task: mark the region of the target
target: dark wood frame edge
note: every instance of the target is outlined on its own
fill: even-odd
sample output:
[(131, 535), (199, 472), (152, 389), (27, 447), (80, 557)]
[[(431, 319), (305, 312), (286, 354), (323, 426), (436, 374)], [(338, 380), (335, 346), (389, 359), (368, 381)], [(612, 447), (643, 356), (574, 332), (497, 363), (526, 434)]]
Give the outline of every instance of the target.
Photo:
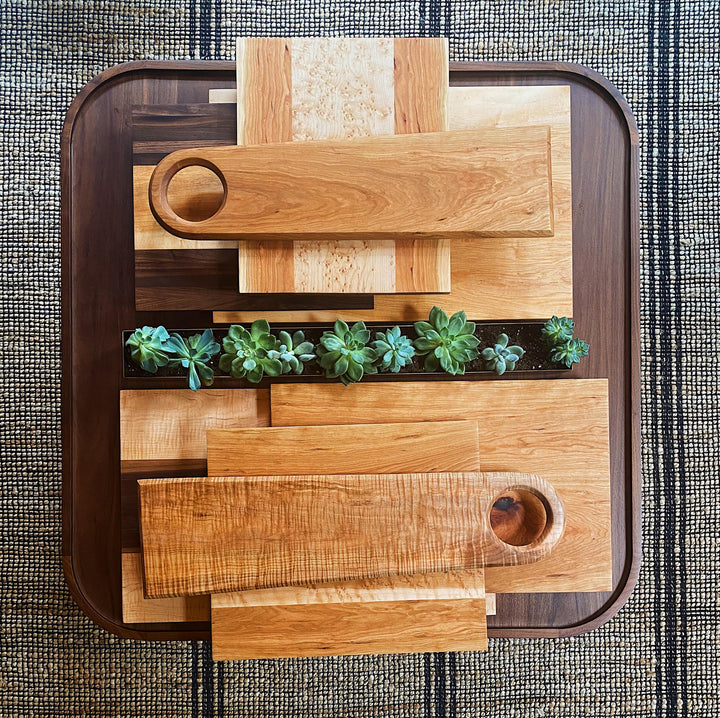
[[(451, 62), (449, 72), (491, 69), (500, 73), (522, 69), (550, 75), (565, 74), (578, 78), (602, 91), (623, 119), (628, 133), (631, 150), (628, 175), (630, 179), (629, 273), (630, 319), (627, 329), (626, 355), (631, 371), (627, 400), (630, 411), (630, 425), (625, 437), (626, 456), (632, 479), (630, 497), (626, 510), (631, 535), (627, 539), (631, 561), (622, 574), (624, 578), (603, 609), (586, 622), (558, 629), (492, 628), (488, 630), (489, 637), (568, 637), (588, 632), (602, 625), (618, 613), (634, 589), (638, 580), (642, 550), (641, 527), (640, 422), (639, 209), (638, 185), (639, 139), (637, 125), (628, 103), (615, 86), (602, 75), (581, 65), (559, 62)], [(72, 523), (73, 510), (72, 483), (65, 478), (71, 476), (73, 467), (72, 428), (72, 350), (67, 322), (63, 321), (61, 363), (64, 368), (61, 390), (62, 462), (62, 559), (63, 571), (70, 593), (86, 615), (103, 628), (121, 637), (150, 640), (178, 640), (178, 636), (168, 631), (138, 631), (127, 628), (125, 624), (113, 623), (97, 612), (85, 595), (74, 571)], [(84, 104), (93, 92), (109, 81), (131, 72), (161, 70), (230, 71), (235, 67), (232, 61), (172, 61), (144, 60), (119, 64), (97, 75), (82, 88), (69, 107), (61, 133), (61, 310), (63, 320), (71, 315), (71, 220), (69, 202), (71, 165), (70, 146), (75, 120)], [(185, 632), (181, 640), (204, 640), (209, 638), (209, 631)]]

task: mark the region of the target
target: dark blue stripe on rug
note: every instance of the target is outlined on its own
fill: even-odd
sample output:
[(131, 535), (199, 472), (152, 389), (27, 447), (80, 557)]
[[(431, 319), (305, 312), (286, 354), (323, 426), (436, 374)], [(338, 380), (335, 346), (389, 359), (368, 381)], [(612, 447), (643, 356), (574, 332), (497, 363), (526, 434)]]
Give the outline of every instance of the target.
[(199, 644), (196, 642), (192, 642), (191, 647), (191, 718), (199, 718)]
[(447, 684), (446, 677), (446, 653), (434, 653), (435, 667), (435, 718), (446, 718), (446, 688)]
[(222, 26), (222, 0), (215, 0), (214, 9), (214, 48), (213, 57), (216, 59), (220, 59), (221, 43), (222, 38), (221, 34)]
[(211, 59), (211, 14), (212, 0), (200, 0), (199, 29), (199, 41), (200, 59)]
[[(671, 442), (677, 453), (678, 475), (678, 495), (683, 498), (679, 501), (676, 541), (679, 550), (678, 560), (680, 640), (678, 646), (680, 678), (679, 684), (682, 716), (688, 716), (688, 705), (687, 646), (688, 642), (686, 581), (687, 575), (685, 536), (687, 535), (687, 513), (685, 463), (686, 459), (683, 440), (677, 441)], [(680, 101), (680, 80), (677, 64), (681, 51), (680, 31), (681, 23), (680, 12), (681, 0), (676, 0), (674, 7), (673, 24), (673, 47), (672, 96), (673, 100), (672, 121), (674, 145), (672, 155), (672, 188), (671, 221), (672, 235), (675, 239), (673, 246), (674, 281), (679, 288), (682, 283), (682, 264), (680, 234), (679, 178), (680, 174), (679, 152), (677, 143), (681, 133), (679, 109)], [(673, 428), (679, 437), (684, 437), (684, 425), (682, 356), (683, 346), (682, 300), (680, 291), (676, 291), (674, 297), (675, 338), (674, 379), (676, 395), (675, 407), (676, 413)]]
[(210, 641), (204, 641), (202, 644), (202, 714), (203, 718), (214, 718), (214, 682), (212, 652), (212, 645)]
[(188, 51), (191, 58), (195, 56), (197, 40), (197, 28), (196, 13), (197, 11), (196, 0), (190, 0), (188, 7), (189, 22), (188, 23)]
[(433, 714), (432, 705), (433, 701), (432, 680), (432, 670), (433, 654), (429, 653), (425, 653), (423, 657), (424, 667), (424, 688), (423, 692), (425, 700), (424, 707), (424, 718), (433, 718)]
[(217, 662), (217, 677), (216, 700), (216, 712), (217, 718), (224, 718), (225, 714), (224, 707), (224, 682), (225, 678), (224, 673), (224, 662)]

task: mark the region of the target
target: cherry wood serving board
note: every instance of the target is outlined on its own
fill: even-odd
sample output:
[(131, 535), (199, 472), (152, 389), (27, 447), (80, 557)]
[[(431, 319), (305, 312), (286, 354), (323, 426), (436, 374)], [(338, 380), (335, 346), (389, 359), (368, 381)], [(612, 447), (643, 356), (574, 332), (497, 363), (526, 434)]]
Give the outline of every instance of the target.
[[(505, 244), (508, 255), (484, 246), (476, 257), (463, 248), (453, 254), (453, 286), (463, 290), (449, 297), (444, 309), (467, 309), (473, 318), (541, 317), (554, 313), (574, 316), (579, 335), (590, 342), (591, 354), (572, 372), (575, 379), (608, 377), (613, 571), (610, 591), (498, 595), (497, 615), (488, 619), (490, 636), (564, 636), (584, 632), (607, 620), (623, 603), (635, 582), (640, 554), (639, 475), (637, 149), (637, 134), (626, 104), (602, 77), (583, 68), (555, 63), (523, 64), (452, 64), (450, 72), (450, 96), (462, 96), (468, 104), (467, 119), (501, 124), (544, 108), (549, 109), (539, 124), (547, 124), (572, 102), (572, 116), (566, 115), (568, 148), (572, 126), (572, 156), (560, 152), (553, 132), (553, 173), (566, 158), (565, 209), (555, 200), (555, 245), (534, 238), (537, 254), (526, 258), (520, 242)], [(62, 140), (63, 274), (63, 565), (72, 594), (87, 615), (108, 630), (129, 638), (198, 640), (210, 638), (210, 622), (205, 618), (179, 623), (130, 624), (122, 620), (121, 543), (127, 526), (117, 498), (122, 476), (119, 464), (119, 390), (180, 389), (180, 380), (124, 378), (112, 363), (97, 364), (96, 355), (116, 356), (121, 329), (164, 322), (169, 327), (208, 327), (211, 314), (195, 311), (169, 283), (166, 305), (135, 309), (132, 227), (132, 107), (206, 103), (211, 89), (235, 89), (234, 62), (171, 63), (150, 61), (114, 68), (85, 86), (69, 111)], [(414, 297), (400, 300), (393, 310), (382, 296), (374, 303), (394, 322), (415, 311), (424, 315), (437, 297)], [(282, 295), (266, 296), (232, 308), (259, 309), (253, 318), (271, 311), (296, 310)], [(292, 311), (293, 321), (333, 321), (338, 311), (319, 312), (319, 302), (312, 311)], [(190, 266), (179, 251), (168, 250), (162, 266), (174, 277), (177, 268)], [(559, 254), (566, 234), (559, 226), (562, 216), (572, 228), (572, 256)], [(198, 459), (175, 460), (173, 472), (189, 473)], [(379, 319), (378, 314), (358, 312), (356, 319)], [(154, 462), (156, 469), (144, 475), (169, 475)], [(209, 262), (195, 274), (209, 278)], [(155, 281), (156, 299), (164, 295), (160, 283)], [(217, 390), (228, 388), (228, 382), (217, 380)], [(569, 185), (572, 164), (572, 221)], [(566, 98), (549, 101), (552, 91)], [(560, 185), (553, 177), (553, 194)]]
[[(553, 235), (549, 127), (529, 127), (471, 130), (378, 137), (179, 150), (160, 160), (151, 177), (149, 188), (151, 209), (159, 223), (170, 232), (189, 239), (232, 239), (261, 235), (264, 240), (340, 238), (389, 239), (410, 234), (415, 239), (442, 237), (538, 237)], [(185, 219), (171, 205), (170, 189), (175, 174), (197, 166), (221, 179), (225, 194), (218, 210), (205, 220)]]
[(482, 589), (482, 574), (480, 570), (474, 597), (463, 601), (428, 599), (416, 595), (404, 601), (373, 600), (374, 594), (363, 590), (362, 600), (322, 602), (314, 602), (310, 604), (255, 606), (245, 600), (242, 593), (212, 595), (212, 642), (213, 658), (217, 660), (395, 653), (437, 651), (487, 650), (486, 598)]
[[(141, 528), (145, 594), (148, 598), (191, 595), (370, 578), (522, 564), (538, 561), (550, 553), (564, 529), (564, 509), (551, 486), (537, 476), (510, 472), (486, 473), (454, 473), (215, 477), (139, 480)], [(517, 485), (541, 496), (551, 518), (541, 538), (529, 545), (512, 545), (499, 539), (490, 525), (490, 511), (496, 498)]]
[(479, 463), (477, 422), (471, 421), (410, 423), (259, 428), (255, 429), (212, 429), (207, 431), (207, 472), (209, 476), (250, 476), (291, 474), (376, 473), (390, 474), (418, 471), (432, 472), (477, 471)]

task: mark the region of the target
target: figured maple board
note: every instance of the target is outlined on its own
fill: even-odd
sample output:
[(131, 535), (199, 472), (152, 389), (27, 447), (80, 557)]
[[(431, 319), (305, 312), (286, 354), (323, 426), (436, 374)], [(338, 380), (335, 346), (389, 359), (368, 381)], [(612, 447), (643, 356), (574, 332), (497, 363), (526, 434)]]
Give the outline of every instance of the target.
[[(504, 473), (451, 473), (179, 478), (139, 480), (141, 533), (146, 597), (151, 598), (221, 592), (418, 573), (430, 573), (537, 561), (547, 556), (563, 531), (563, 508), (551, 486), (535, 475)], [(540, 494), (552, 509), (552, 520), (541, 540), (528, 545), (516, 546), (498, 540), (489, 524), (490, 510), (496, 497), (512, 486), (526, 486)]]
[(313, 311), (237, 312), (214, 312), (214, 321), (223, 323), (250, 322), (262, 316), (271, 321), (334, 322), (338, 315), (349, 321), (413, 321), (427, 318), (432, 305), (438, 304), (450, 313), (464, 309), (470, 318), (491, 320), (514, 319), (544, 319), (553, 315), (573, 316), (570, 88), (566, 86), (490, 86), (486, 87), (450, 87), (448, 93), (449, 129), (465, 129), (473, 127), (510, 127), (528, 125), (548, 125), (551, 129), (552, 186), (554, 217), (554, 236), (550, 238), (536, 237), (529, 244), (526, 239), (508, 237), (498, 241), (488, 238), (450, 239), (452, 261), (450, 293), (445, 295), (419, 294), (412, 296), (377, 295), (373, 311)]
[(479, 463), (477, 422), (467, 421), (404, 423), (357, 426), (326, 426), (207, 430), (207, 471), (210, 476), (246, 476), (324, 473), (400, 473), (421, 470), (429, 472), (476, 471)]
[(522, 471), (540, 474), (552, 484), (565, 506), (565, 532), (549, 557), (539, 564), (486, 569), (486, 589), (496, 593), (610, 591), (612, 587), (608, 391), (606, 379), (527, 381), (523, 380), (476, 382), (395, 382), (390, 393), (382, 383), (360, 384), (347, 387), (328, 384), (274, 385), (271, 389), (271, 410), (273, 426), (325, 425), (333, 421), (360, 423), (393, 422), (409, 416), (425, 421), (476, 419), (479, 423), (480, 467), (482, 471)]
[(419, 653), (431, 651), (487, 650), (486, 602), (484, 598), (474, 598), (462, 601), (446, 600), (417, 600), (402, 602), (359, 602), (303, 605), (248, 606), (236, 603), (224, 596), (212, 596), (212, 647), (214, 660), (224, 660), (394, 653)]
[[(271, 143), (263, 145), (200, 148), (173, 152), (158, 163), (149, 182), (150, 205), (160, 224), (173, 233), (192, 239), (237, 239), (261, 235), (266, 240), (335, 238), (392, 239), (401, 234), (418, 239), (441, 237), (533, 237), (553, 235), (550, 160), (550, 133), (548, 127), (494, 128), (306, 142)], [(170, 205), (169, 192), (175, 173), (208, 166), (221, 178), (226, 195), (218, 212), (199, 222), (179, 216)]]
[(197, 459), (206, 457), (206, 431), (212, 428), (232, 428), (269, 426), (269, 393), (267, 389), (232, 390), (228, 389), (203, 389), (202, 391), (159, 389), (155, 390), (125, 390), (120, 392), (120, 449), (122, 461), (136, 461), (170, 459)]
[[(237, 41), (238, 105), (238, 145), (293, 140), (297, 141), (441, 131), (447, 129), (448, 44), (445, 38), (242, 38)], [(396, 292), (447, 292), (450, 288), (450, 246), (446, 239), (418, 241), (407, 239), (367, 242), (361, 238), (338, 241), (321, 238), (313, 242), (245, 240), (238, 245), (239, 291), (262, 293), (299, 292), (391, 293)]]
[(210, 620), (210, 599), (206, 596), (196, 596), (149, 599), (144, 598), (142, 576), (142, 558), (140, 552), (122, 552), (122, 602), (123, 622), (127, 623), (186, 622)]

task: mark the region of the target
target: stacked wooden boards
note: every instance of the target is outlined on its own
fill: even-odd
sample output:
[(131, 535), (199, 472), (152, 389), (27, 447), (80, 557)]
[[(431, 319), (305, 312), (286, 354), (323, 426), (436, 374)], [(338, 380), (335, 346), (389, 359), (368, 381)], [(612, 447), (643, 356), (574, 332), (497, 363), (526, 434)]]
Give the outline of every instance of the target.
[[(548, 477), (566, 507), (566, 530), (550, 558), (538, 565), (487, 569), (487, 592), (605, 591), (611, 589), (610, 504), (608, 446), (607, 384), (604, 380), (556, 380), (549, 382), (459, 382), (435, 384), (394, 384), (392, 389), (400, 391), (395, 408), (379, 406), (387, 399), (387, 386), (372, 384), (345, 387), (329, 385), (279, 385), (272, 388), (272, 424), (289, 426), (325, 424), (338, 400), (348, 409), (348, 421), (404, 421), (410, 416), (431, 422), (461, 419), (479, 421), (480, 470), (487, 471), (525, 470)], [(217, 619), (227, 626), (243, 626), (245, 653), (231, 630), (219, 629), (214, 635), (225, 636), (227, 653), (222, 652), (223, 639), (215, 638), (218, 657), (240, 656), (311, 655), (326, 652), (363, 652), (363, 641), (354, 645), (347, 635), (341, 641), (329, 622), (345, 614), (349, 625), (368, 638), (367, 651), (398, 650), (392, 636), (385, 629), (394, 610), (397, 621), (411, 609), (402, 595), (421, 586), (414, 581), (380, 591), (385, 600), (371, 610), (350, 601), (360, 596), (345, 583), (321, 592), (278, 589), (220, 597)], [(202, 406), (186, 391), (166, 390), (158, 392), (132, 391), (122, 392), (123, 444), (125, 458), (137, 461), (144, 454), (155, 458), (145, 468), (156, 467), (156, 476), (179, 450), (171, 445), (163, 457), (156, 449), (162, 442), (162, 416), (175, 415), (210, 428), (212, 415), (219, 417), (216, 425), (228, 427), (227, 408), (233, 396), (254, 390), (212, 390), (212, 399), (202, 400), (216, 407)], [(426, 650), (429, 645), (449, 650), (477, 649), (479, 577), (462, 572), (433, 579), (432, 590), (437, 597), (427, 603), (417, 624), (426, 634), (406, 650)], [(135, 536), (124, 534), (124, 570), (130, 586), (139, 569), (136, 496), (125, 490), (123, 514), (127, 518), (135, 511)], [(135, 594), (124, 597), (124, 606), (135, 610), (124, 615), (127, 622), (160, 621), (154, 600), (144, 600)], [(192, 441), (184, 459), (186, 476), (197, 472), (197, 465), (206, 466), (207, 454), (201, 441)], [(183, 620), (191, 609), (188, 598), (165, 599), (164, 620)], [(248, 419), (236, 416), (237, 425), (258, 426), (257, 413), (269, 420), (270, 408), (267, 404)], [(343, 598), (349, 605), (334, 605), (325, 612), (314, 603), (303, 609), (314, 597), (319, 602)], [(273, 622), (287, 619), (288, 632), (274, 630)], [(143, 405), (153, 405), (151, 414), (135, 409)], [(128, 481), (144, 474), (131, 472), (128, 466)], [(202, 609), (208, 616), (211, 611), (206, 598)]]
[[(451, 288), (449, 294), (376, 295), (373, 310), (344, 310), (338, 314), (347, 320), (410, 321), (425, 318), (434, 304), (438, 304), (451, 313), (462, 309), (471, 317), (480, 319), (546, 318), (554, 314), (572, 316), (572, 234), (570, 88), (565, 86), (489, 86), (485, 87), (450, 87), (448, 93), (449, 129), (514, 127), (540, 125), (550, 127), (554, 232), (553, 237), (519, 238), (472, 238), (450, 240), (451, 262)], [(272, 321), (333, 322), (339, 312), (314, 309), (305, 311), (298, 309), (294, 311), (246, 312), (214, 312), (214, 320), (219, 323), (248, 322), (262, 316)]]

